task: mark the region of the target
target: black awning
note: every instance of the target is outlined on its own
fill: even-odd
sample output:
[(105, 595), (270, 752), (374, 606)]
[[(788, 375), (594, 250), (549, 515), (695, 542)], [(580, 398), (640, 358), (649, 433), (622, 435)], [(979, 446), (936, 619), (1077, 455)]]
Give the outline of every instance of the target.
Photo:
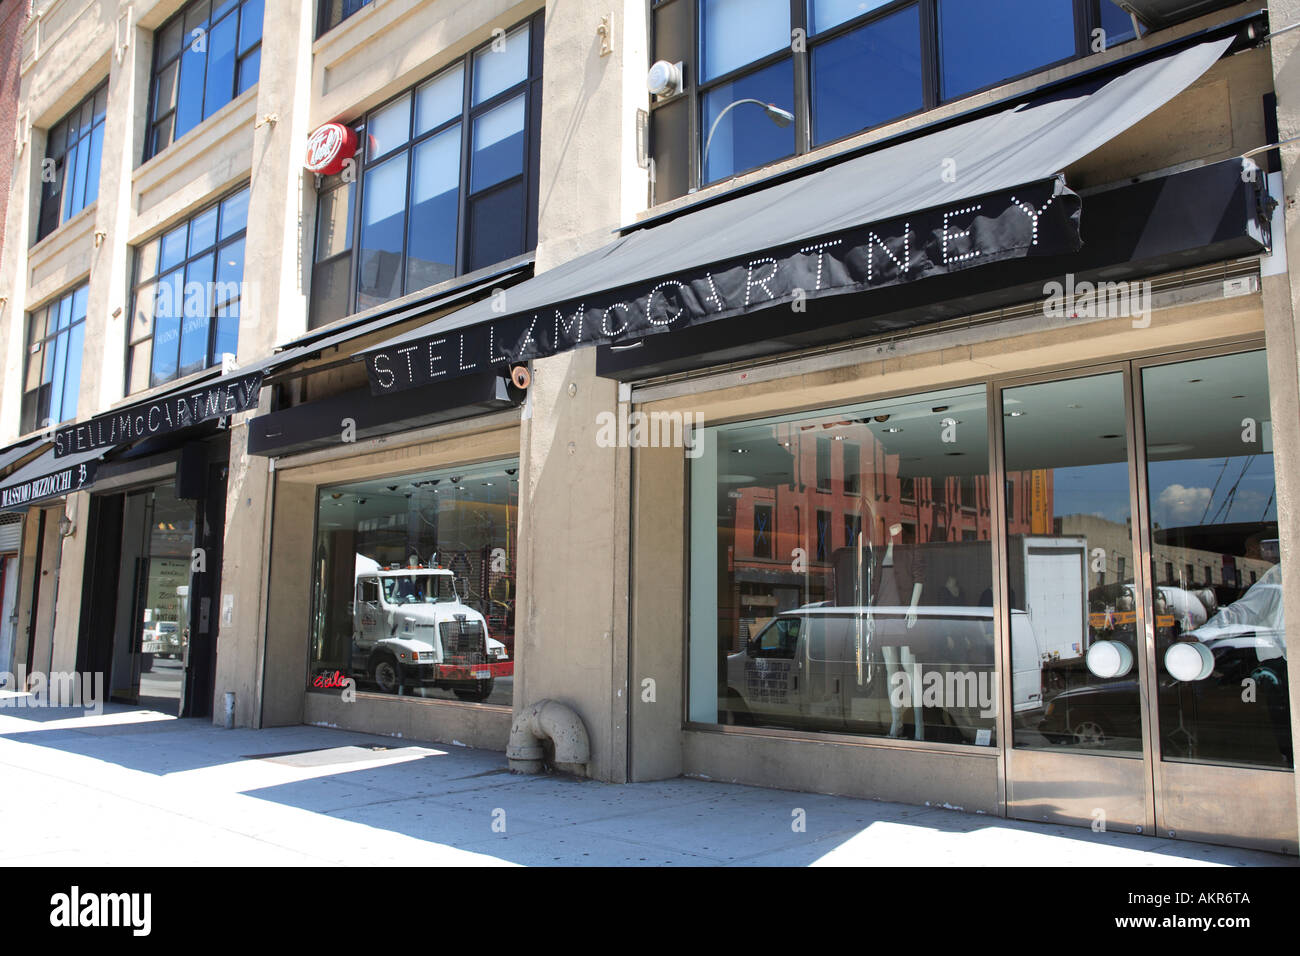
[(535, 254), (529, 253), (491, 270), (481, 270), (472, 275), (464, 276), (396, 309), (381, 310), (375, 314), (350, 317), (347, 321), (311, 332), (287, 344), (274, 355), (247, 365), (241, 371), (263, 370), (270, 374), (334, 347), (342, 346), (417, 318), (437, 315), (463, 302), (498, 288), (508, 288), (531, 273)]
[(93, 481), (98, 464), (99, 451), (90, 451), (58, 458), (52, 445), (43, 454), (10, 475), (0, 487), (0, 511), (20, 511), (44, 500), (60, 497), (86, 488)]
[(121, 444), (168, 433), (206, 421), (246, 411), (257, 405), (264, 373), (261, 369), (226, 374), (160, 394), (148, 400), (103, 413), (86, 421), (59, 429), (55, 434), (54, 455), (58, 457), (105, 449)]
[(1200, 77), (1233, 42), (1222, 38), (1144, 62), (1109, 79), (1030, 98), (1014, 106), (873, 151), (803, 177), (787, 180), (626, 234), (606, 246), (547, 271), (509, 290), (502, 301), (482, 302), (365, 352), (372, 392), (383, 394), (592, 344), (624, 343), (790, 302), (798, 314), (801, 302), (973, 271), (986, 264), (1077, 251), (1080, 199), (1065, 188), (1059, 172), (1149, 115)]
[(365, 387), (252, 418), (248, 430), (248, 452), (255, 455), (280, 456), (339, 445), (345, 442), (360, 441), (411, 429), (442, 423), (515, 406), (517, 402), (503, 378), (491, 373), (480, 373), (451, 381), (439, 382), (397, 395), (372, 395)]
[(0, 449), (0, 472), (12, 467), (39, 450), (38, 446), (47, 439), (37, 436)]

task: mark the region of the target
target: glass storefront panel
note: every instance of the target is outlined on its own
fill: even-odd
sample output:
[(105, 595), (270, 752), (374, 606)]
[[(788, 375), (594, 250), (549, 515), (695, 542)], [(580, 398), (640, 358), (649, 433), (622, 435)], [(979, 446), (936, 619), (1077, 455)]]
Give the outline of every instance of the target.
[(985, 386), (972, 386), (830, 410), (703, 429), (691, 470), (691, 594), (689, 718), (697, 722), (741, 724), (993, 746), (996, 708), (986, 401)]
[(1258, 351), (1143, 369), (1142, 377), (1155, 610), (1160, 744), (1163, 759), (1280, 768), (1293, 767), (1272, 436), (1266, 355)]
[(1086, 750), (1138, 755), (1142, 753), (1141, 696), (1139, 690), (1139, 659), (1124, 375), (1116, 373), (1009, 388), (1002, 393), (1006, 489), (1008, 603), (1010, 608), (1013, 703), (1013, 745), (1020, 748)]
[(511, 706), (512, 700), (518, 489), (517, 461), (385, 477), (318, 489), (309, 687), (336, 687), (343, 678), (355, 678), (359, 690)]

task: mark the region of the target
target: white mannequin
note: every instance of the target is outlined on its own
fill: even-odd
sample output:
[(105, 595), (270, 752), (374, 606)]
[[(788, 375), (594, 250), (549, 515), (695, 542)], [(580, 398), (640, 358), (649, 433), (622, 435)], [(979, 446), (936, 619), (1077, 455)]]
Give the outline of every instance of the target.
[[(915, 693), (916, 688), (910, 688), (911, 683), (915, 676), (915, 658), (909, 645), (886, 645), (881, 648), (886, 666), (887, 686), (893, 687), (893, 675), (901, 670), (906, 674), (910, 689)], [(890, 737), (898, 738), (903, 735), (904, 713), (911, 705), (910, 700), (902, 707), (894, 707), (892, 695), (890, 702), (891, 718)], [(921, 582), (916, 582), (913, 587), (909, 608), (906, 618), (906, 626), (909, 630), (915, 625), (922, 586)], [(901, 524), (894, 524), (889, 527), (890, 538), (881, 567), (893, 565), (894, 538), (900, 535), (902, 530)], [(916, 707), (914, 717), (914, 739), (919, 740), (925, 739), (921, 709)]]

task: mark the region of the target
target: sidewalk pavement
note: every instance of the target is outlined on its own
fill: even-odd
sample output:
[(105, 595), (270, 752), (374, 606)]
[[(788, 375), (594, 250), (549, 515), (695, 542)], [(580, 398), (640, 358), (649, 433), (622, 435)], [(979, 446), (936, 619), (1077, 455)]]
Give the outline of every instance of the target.
[[(223, 730), (204, 720), (181, 720), (144, 709), (110, 705), (98, 717), (75, 710), (0, 708), (0, 864), (11, 866), (353, 865), (755, 865), (1296, 866), (1294, 857), (1084, 829), (1024, 823), (946, 810), (687, 779), (619, 786), (562, 777), (511, 775), (501, 753), (304, 726), (258, 730)], [(798, 809), (804, 811), (806, 829), (794, 829)]]

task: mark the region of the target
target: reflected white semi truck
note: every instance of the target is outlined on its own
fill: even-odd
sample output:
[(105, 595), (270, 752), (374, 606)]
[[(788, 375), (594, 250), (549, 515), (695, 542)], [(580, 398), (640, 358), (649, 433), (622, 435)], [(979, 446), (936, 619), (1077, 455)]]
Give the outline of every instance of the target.
[(452, 570), (439, 567), (403, 567), (384, 569), (378, 562), (357, 553), (353, 610), (352, 671), (362, 677), (369, 676), (384, 693), (397, 693), (404, 687), (439, 687), (452, 690), (462, 700), (483, 701), (491, 694), (495, 678), (512, 675), (513, 667), (504, 644), (490, 637), (484, 617), (461, 600)]

